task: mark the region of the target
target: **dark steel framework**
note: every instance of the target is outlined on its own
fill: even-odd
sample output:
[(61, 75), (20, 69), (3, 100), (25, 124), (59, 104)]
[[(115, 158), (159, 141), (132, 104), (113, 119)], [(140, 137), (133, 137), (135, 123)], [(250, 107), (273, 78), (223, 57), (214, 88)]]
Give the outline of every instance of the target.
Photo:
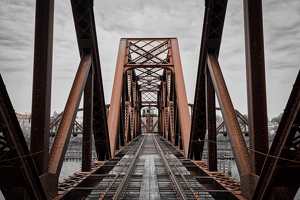
[[(262, 20), (262, 5), (261, 0), (249, 1), (251, 0), (244, 0), (245, 41), (246, 47), (246, 59), (248, 110), (249, 142), (249, 147), (247, 147), (238, 119), (247, 122), (240, 113), (236, 112), (231, 101), (221, 69), (218, 59), (227, 4), (227, 0), (207, 0), (205, 3), (205, 13), (197, 79), (193, 109), (191, 133), (190, 136), (189, 158), (195, 159), (195, 164), (200, 167), (202, 171), (197, 173), (209, 175), (214, 178), (217, 184), (230, 188), (230, 184), (236, 184), (228, 178), (226, 182), (222, 181), (213, 171), (217, 171), (216, 134), (219, 130), (215, 125), (215, 95), (217, 97), (224, 120), (227, 134), (229, 138), (237, 165), (241, 181), (238, 187), (233, 188), (235, 191), (233, 195), (237, 198), (258, 199), (292, 199), (298, 190), (299, 186), (299, 178), (300, 174), (292, 170), (299, 170), (299, 126), (299, 111), (297, 107), (299, 95), (295, 90), (299, 90), (299, 74), (286, 109), (284, 113), (285, 117), (281, 122), (275, 138), (269, 151), (265, 78), (264, 55), (263, 29)], [(208, 136), (208, 163), (201, 161), (206, 134), (206, 129)], [(288, 175), (288, 171), (294, 174), (295, 179)], [(218, 187), (215, 185), (211, 185), (211, 189)], [(289, 182), (288, 178), (294, 181)], [(287, 126), (291, 126), (289, 130)], [(281, 162), (278, 166), (277, 162)]]
[[(111, 102), (109, 106), (105, 106), (102, 80), (93, 9), (93, 0), (71, 0), (74, 21), (81, 60), (64, 111), (50, 124), (53, 24), (54, 0), (37, 0), (36, 9), (36, 22), (31, 135), (30, 152), (27, 146), (1, 76), (0, 77), (0, 189), (6, 199), (69, 199), (75, 197), (83, 197), (89, 194), (93, 186), (97, 185), (103, 178), (120, 160), (119, 150), (130, 143), (141, 134), (142, 125), (147, 132), (153, 132), (155, 126), (159, 127), (157, 133), (183, 153), (184, 157), (181, 161), (207, 190), (218, 191), (223, 190), (230, 193), (230, 199), (293, 199), (298, 190), (300, 183), (300, 132), (300, 72), (297, 77), (274, 140), (269, 151), (264, 58), (264, 50), (261, 0), (244, 0), (244, 7), (248, 111), (248, 120), (234, 108), (218, 60), (227, 5), (227, 0), (205, 0), (205, 12), (194, 103), (188, 105), (187, 100), (179, 52), (178, 42), (176, 38), (121, 38), (117, 62)], [(59, 184), (58, 178), (74, 126), (78, 127), (83, 135), (82, 170), (74, 174)], [(224, 125), (231, 144), (241, 181), (239, 182), (217, 169), (217, 153), (216, 136)], [(79, 125), (75, 119), (81, 97), (84, 92), (83, 126)], [(216, 128), (215, 97), (217, 97), (224, 120), (220, 126)], [(150, 108), (157, 108), (157, 121), (150, 126)], [(208, 140), (208, 162), (202, 161), (204, 142)], [(94, 141), (97, 154), (97, 161), (91, 162), (92, 141)], [(141, 110), (148, 107), (149, 114), (145, 121), (142, 120)], [(49, 150), (49, 138), (55, 128), (55, 141)], [(243, 133), (249, 135), (249, 148), (246, 144)], [(242, 127), (249, 126), (249, 132), (243, 132)], [(191, 106), (191, 119), (188, 106)], [(241, 127), (238, 119), (244, 122)], [(108, 107), (109, 115), (107, 120)]]
[[(33, 98), (32, 103), (32, 121), (30, 153), (28, 149), (12, 108), (10, 105), (9, 99), (4, 90), (1, 93), (6, 100), (0, 103), (2, 107), (1, 120), (3, 117), (1, 132), (1, 167), (1, 180), (5, 179), (5, 171), (13, 176), (11, 185), (1, 183), (1, 190), (7, 199), (23, 199), (28, 196), (31, 199), (51, 199), (58, 195), (59, 188), (58, 179), (68, 144), (74, 125), (78, 126), (75, 121), (75, 119), (82, 94), (84, 91), (84, 124), (82, 128), (83, 134), (83, 158), (82, 171), (93, 173), (103, 164), (97, 164), (98, 162), (108, 160), (111, 156), (110, 151), (106, 112), (102, 82), (99, 54), (98, 50), (93, 9), (93, 1), (79, 0), (73, 0), (71, 1), (81, 61), (68, 99), (63, 113), (59, 116), (60, 121), (51, 150), (49, 151), (50, 121), (50, 106), (52, 62), (53, 23), (54, 0), (48, 0), (46, 1), (37, 1), (36, 10), (35, 56), (34, 65)], [(92, 141), (94, 141), (98, 158), (96, 162), (92, 164), (91, 159), (91, 151)], [(10, 132), (6, 131), (8, 125), (13, 127)], [(3, 82), (1, 88), (5, 89)], [(14, 124), (9, 122), (14, 120)], [(12, 119), (4, 119), (8, 117)]]

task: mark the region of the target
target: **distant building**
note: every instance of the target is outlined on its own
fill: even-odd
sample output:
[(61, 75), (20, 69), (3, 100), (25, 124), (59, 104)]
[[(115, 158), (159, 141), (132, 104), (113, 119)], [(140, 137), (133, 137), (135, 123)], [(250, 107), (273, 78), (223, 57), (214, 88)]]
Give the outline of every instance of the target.
[(270, 122), (269, 120), (268, 125), (269, 130), (272, 129), (277, 129), (278, 127), (278, 123), (276, 122)]
[[(157, 109), (152, 107), (150, 109), (150, 116), (156, 116), (157, 114)], [(143, 109), (142, 112), (142, 116), (148, 116), (149, 114), (149, 108), (147, 107)]]
[(149, 107), (144, 107), (142, 111), (141, 120), (144, 122), (141, 125), (142, 133), (143, 133), (147, 132), (146, 128), (147, 129), (149, 130), (147, 131), (158, 132), (158, 126), (157, 121), (158, 119), (157, 114), (158, 116), (158, 112), (157, 108), (152, 107), (151, 106), (149, 111)]
[(31, 122), (31, 113), (29, 112), (30, 113), (25, 112), (25, 114), (19, 114), (17, 113), (16, 115), (20, 125), (27, 125), (29, 126)]

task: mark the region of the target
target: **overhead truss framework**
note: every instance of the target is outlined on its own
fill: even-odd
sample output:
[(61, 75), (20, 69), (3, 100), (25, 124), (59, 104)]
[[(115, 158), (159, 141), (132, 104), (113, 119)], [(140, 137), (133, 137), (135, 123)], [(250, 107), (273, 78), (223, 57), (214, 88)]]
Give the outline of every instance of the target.
[[(175, 145), (181, 145), (187, 157), (189, 141), (190, 119), (187, 100), (184, 83), (177, 38), (131, 38), (129, 39), (121, 39), (120, 43), (111, 101), (108, 122), (110, 136), (111, 154), (114, 155), (116, 149), (132, 140), (141, 133), (141, 123), (148, 132), (154, 129), (149, 130), (145, 124), (141, 119), (141, 109), (147, 106), (150, 114), (150, 109), (154, 107), (158, 109), (158, 133)], [(124, 127), (124, 131), (117, 128)], [(175, 121), (177, 116), (177, 123), (177, 127)], [(114, 119), (120, 119), (119, 121)]]

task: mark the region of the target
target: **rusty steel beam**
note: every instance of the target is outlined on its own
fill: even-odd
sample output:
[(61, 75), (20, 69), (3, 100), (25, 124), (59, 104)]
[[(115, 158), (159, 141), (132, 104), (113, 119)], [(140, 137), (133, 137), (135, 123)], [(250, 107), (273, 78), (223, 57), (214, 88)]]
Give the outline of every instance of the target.
[(108, 118), (108, 128), (109, 132), (110, 144), (111, 156), (114, 157), (115, 155), (115, 140), (117, 139), (118, 127), (118, 121), (120, 113), (121, 98), (122, 94), (123, 82), (123, 69), (125, 62), (124, 58), (125, 58), (126, 43), (126, 39), (121, 39), (119, 49), (117, 61), (116, 66), (114, 81), (111, 99), (110, 106), (110, 112)]
[(172, 54), (174, 65), (175, 81), (175, 85), (177, 97), (178, 110), (179, 114), (181, 131), (181, 136), (183, 140), (183, 143), (184, 155), (186, 159), (188, 156), (189, 145), (190, 137), (191, 123), (189, 111), (188, 106), (187, 97), (186, 93), (185, 86), (182, 69), (180, 57), (179, 48), (177, 39), (171, 39), (172, 50)]
[(209, 71), (206, 74), (206, 89), (205, 87), (206, 95), (206, 118), (208, 137), (208, 142), (207, 144), (208, 148), (207, 147), (208, 153), (207, 161), (208, 165), (208, 170), (211, 171), (217, 171), (217, 163), (218, 165), (217, 158), (217, 153), (216, 132), (216, 121), (215, 100), (215, 92)]
[(61, 122), (51, 149), (50, 155), (49, 166), (49, 172), (57, 175), (57, 177), (59, 176), (62, 166), (65, 154), (66, 153), (74, 122), (77, 112), (78, 108), (85, 85), (90, 69), (92, 58), (91, 54), (84, 54), (82, 58), (75, 78), (65, 107)]
[[(0, 75), (0, 137), (1, 141), (0, 162), (0, 188), (6, 199), (46, 199), (46, 195), (37, 170), (33, 158), (30, 153), (26, 143), (25, 139), (14, 110), (4, 84), (1, 74)], [(22, 188), (26, 188), (25, 192)]]
[(158, 119), (152, 126), (151, 131), (149, 132), (153, 133), (155, 127), (158, 123)]
[(203, 151), (205, 135), (206, 131), (206, 108), (205, 85), (205, 76), (204, 72), (207, 65), (206, 60), (207, 52), (213, 52), (218, 57), (222, 36), (225, 17), (227, 6), (227, 0), (210, 0), (205, 2), (205, 10), (203, 27), (199, 59), (197, 77), (195, 92), (192, 121), (191, 134), (191, 142), (189, 152), (189, 158), (192, 158), (196, 160), (201, 160)]
[(129, 117), (130, 119), (130, 115), (129, 108), (130, 110), (130, 105), (128, 104), (131, 104), (127, 101), (126, 103), (125, 101), (125, 111), (124, 115), (125, 121), (125, 134), (126, 142), (127, 144), (130, 140), (130, 133), (129, 135), (130, 127), (130, 122)]
[(175, 128), (175, 120), (176, 114), (175, 116), (176, 101), (175, 83), (175, 79), (174, 81), (175, 76), (173, 71), (170, 71), (170, 80), (171, 78), (170, 85), (170, 120), (172, 141), (172, 145), (175, 145), (175, 139), (176, 135)]
[(82, 148), (82, 171), (86, 172), (91, 170), (92, 160), (92, 138), (93, 118), (93, 82), (94, 84), (93, 70), (94, 69), (90, 68), (87, 80), (85, 85), (84, 92), (84, 105), (83, 118), (83, 122), (84, 126), (83, 127)]
[(94, 136), (97, 155), (98, 160), (105, 160), (111, 158), (110, 151), (109, 136), (108, 129), (105, 103), (101, 69), (100, 62), (98, 46), (96, 30), (93, 7), (93, 1), (87, 0), (71, 0), (73, 15), (77, 38), (79, 51), (81, 56), (85, 53), (92, 53), (93, 66), (94, 70), (94, 91), (93, 120), (93, 132)]
[(51, 97), (52, 60), (53, 44), (53, 29), (54, 7), (54, 0), (41, 1), (37, 0), (36, 3), (35, 37), (34, 56), (33, 84), (32, 99), (32, 117), (30, 143), (30, 151), (34, 154), (33, 158), (39, 174), (40, 175), (48, 172), (49, 148), (50, 117)]
[(147, 133), (151, 132), (149, 131), (146, 124), (142, 121), (141, 122), (145, 129)]
[[(300, 160), (299, 136), (300, 126), (300, 71), (299, 71), (291, 93), (286, 106), (276, 134), (269, 151), (262, 170), (254, 193), (253, 198), (258, 200), (267, 199), (272, 196), (275, 199), (293, 199), (300, 185), (300, 176), (299, 172), (300, 168), (299, 164)], [(255, 153), (259, 153), (256, 150)], [(298, 130), (298, 134), (296, 134)]]
[(138, 125), (137, 123), (138, 127), (138, 135), (141, 135), (141, 120), (142, 122), (141, 115), (141, 107), (142, 109), (141, 104), (141, 93), (140, 91), (137, 92), (138, 96), (138, 99), (137, 97), (138, 101), (138, 105), (137, 103), (138, 109), (137, 113), (138, 111)]
[[(266, 96), (265, 66), (264, 57), (263, 21), (262, 18), (262, 4), (261, 0), (257, 0), (253, 1), (249, 0), (244, 0), (244, 10), (246, 54), (247, 90), (248, 100), (248, 109), (249, 131), (249, 144), (251, 149), (267, 154), (269, 148), (268, 135), (267, 103)], [(262, 154), (257, 154), (250, 150), (250, 161), (251, 172), (259, 176), (263, 165), (266, 156)]]
[[(230, 196), (226, 198), (217, 198), (215, 199), (220, 199), (241, 200), (247, 200), (246, 198), (241, 195), (241, 187), (240, 182), (221, 171), (220, 170), (216, 171), (209, 171), (208, 168), (207, 164), (205, 161), (183, 160), (182, 159), (182, 164), (190, 171), (195, 175), (196, 175), (196, 180), (201, 184), (207, 189), (212, 190), (217, 190), (228, 191), (230, 192)], [(206, 182), (204, 182), (200, 180), (204, 178), (208, 178), (210, 180)]]
[(134, 123), (134, 109), (132, 108), (130, 108), (130, 120), (129, 118), (130, 122), (130, 128), (131, 142), (133, 140), (135, 136)]
[(124, 109), (120, 108), (119, 123), (119, 140), (120, 146), (125, 146), (124, 130), (124, 123), (123, 114), (123, 110)]
[(237, 166), (240, 176), (250, 172), (250, 162), (249, 153), (240, 127), (234, 109), (224, 78), (217, 59), (215, 54), (207, 54), (207, 61), (209, 70), (212, 80), (215, 89), (222, 113), (226, 127), (227, 132), (229, 137), (233, 152), (236, 160)]

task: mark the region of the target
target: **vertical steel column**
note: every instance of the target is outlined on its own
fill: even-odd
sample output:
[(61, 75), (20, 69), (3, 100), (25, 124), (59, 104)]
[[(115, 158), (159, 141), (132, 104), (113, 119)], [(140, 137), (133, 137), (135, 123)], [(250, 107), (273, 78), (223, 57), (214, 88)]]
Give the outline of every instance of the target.
[(161, 101), (162, 99), (161, 94), (161, 90), (159, 90), (158, 93), (158, 104), (157, 102), (158, 106), (158, 134), (161, 135), (162, 135), (162, 111), (161, 107), (162, 109), (161, 103), (162, 105)]
[(125, 56), (126, 44), (126, 39), (121, 39), (119, 49), (117, 61), (113, 87), (110, 106), (110, 113), (108, 119), (108, 123), (109, 137), (110, 139), (111, 155), (113, 159), (115, 155), (115, 140), (117, 139), (118, 127), (118, 120), (115, 119), (119, 119), (121, 100), (122, 93), (123, 79), (123, 71), (125, 60), (124, 61)]
[[(246, 54), (247, 89), (248, 103), (249, 138), (250, 149), (264, 153), (268, 153), (268, 135), (266, 89), (265, 75), (264, 56), (263, 24), (262, 15), (262, 4), (261, 0), (244, 0), (244, 16), (245, 32)], [(254, 174), (259, 175), (263, 166), (266, 156), (262, 154), (255, 153), (254, 151), (250, 151), (250, 164), (251, 170)]]
[(39, 175), (41, 175), (48, 172), (49, 150), (49, 137), (51, 97), (52, 60), (53, 42), (53, 28), (54, 6), (54, 0), (46, 0), (44, 1), (36, 0), (36, 12), (35, 35), (34, 64), (33, 79), (32, 108), (30, 150), (34, 154), (33, 156)]
[(164, 87), (165, 89), (164, 85), (164, 81), (162, 79), (162, 85), (161, 83), (162, 87), (161, 90), (162, 104), (161, 102), (162, 108), (161, 107), (162, 114), (161, 118), (162, 122), (162, 137), (166, 138), (165, 137), (165, 125), (166, 127), (165, 120), (165, 94), (164, 89), (165, 91)]
[(170, 119), (171, 135), (171, 142), (174, 146), (175, 144), (175, 109), (176, 101), (175, 90), (174, 73), (175, 72), (171, 71), (170, 80), (171, 78), (170, 85)]
[(211, 171), (217, 171), (217, 154), (216, 133), (216, 121), (215, 100), (215, 92), (211, 78), (209, 71), (207, 71), (205, 79), (206, 81), (206, 90), (205, 88), (206, 94), (206, 120), (208, 132), (208, 140), (207, 145), (208, 143), (208, 170)]
[(124, 106), (121, 106), (120, 110), (119, 119), (119, 134), (120, 140), (119, 138), (120, 142), (120, 146), (124, 146), (125, 145), (124, 130), (124, 118), (123, 109), (122, 107)]
[(92, 152), (92, 142), (93, 112), (93, 89), (94, 78), (93, 71), (92, 67), (91, 67), (86, 83), (84, 91), (84, 101), (83, 122), (83, 129), (82, 150), (82, 170), (83, 172), (87, 172), (91, 170)]
[(174, 120), (174, 116), (173, 103), (171, 94), (172, 88), (172, 71), (168, 69), (167, 71), (166, 69), (166, 84), (167, 100), (168, 118), (167, 117), (168, 123), (168, 141), (170, 141), (173, 145), (174, 129), (173, 124), (172, 124)]
[(134, 110), (135, 112), (134, 105), (134, 82), (133, 78), (134, 72), (133, 70), (128, 70), (130, 76), (129, 91), (128, 90), (129, 94), (129, 98), (130, 112), (130, 131), (131, 141), (133, 140), (135, 136), (134, 135), (134, 123), (135, 119), (133, 118), (135, 117)]
[(148, 116), (146, 120), (146, 125), (148, 130), (148, 134), (149, 133), (151, 129), (150, 128), (150, 110), (151, 106), (150, 108), (150, 102), (149, 105), (148, 110), (149, 108)]
[(133, 80), (132, 87), (133, 105), (133, 115), (134, 113), (133, 120), (133, 129), (134, 129), (133, 133), (133, 137), (134, 139), (137, 135), (136, 131), (137, 133), (137, 92), (136, 88), (137, 88), (136, 82), (137, 81)]
[(197, 79), (195, 91), (194, 103), (193, 112), (191, 134), (191, 143), (190, 148), (189, 157), (197, 160), (201, 160), (203, 151), (204, 143), (196, 140), (204, 140), (206, 132), (206, 116), (205, 93), (205, 76), (204, 72), (206, 67), (206, 55), (208, 51), (213, 52), (218, 57), (222, 36), (224, 22), (227, 5), (227, 0), (205, 0), (205, 10), (202, 37), (201, 42), (199, 62), (198, 66)]
[(186, 159), (188, 157), (189, 143), (190, 137), (191, 123), (188, 106), (187, 97), (186, 93), (185, 86), (182, 69), (180, 57), (179, 48), (177, 39), (171, 39), (173, 58), (174, 63), (175, 83), (177, 98), (178, 107), (180, 123), (181, 131), (181, 136), (183, 140), (183, 145), (184, 155)]
[(137, 95), (136, 100), (137, 98), (136, 103), (136, 118), (137, 116), (136, 121), (136, 136), (139, 136), (140, 134), (140, 115), (141, 117), (140, 112), (140, 93), (138, 89), (138, 86), (135, 87), (137, 87), (136, 92)]
[(168, 81), (167, 70), (165, 70), (165, 75), (164, 73), (165, 78), (164, 85), (164, 99), (165, 97), (164, 105), (165, 117), (164, 115), (165, 123), (165, 138), (168, 142), (169, 140), (169, 133), (170, 135), (169, 127), (170, 129), (169, 122), (169, 98), (168, 85)]
[(138, 133), (137, 134), (138, 130), (137, 126), (138, 120), (138, 114), (136, 106), (134, 109), (134, 137), (137, 137)]
[(121, 129), (120, 125), (120, 121), (119, 120), (118, 127), (118, 132), (116, 142), (116, 148), (115, 146), (116, 150), (118, 150), (120, 149), (120, 127)]
[(167, 138), (167, 119), (166, 121), (167, 115), (166, 104), (167, 100), (166, 89), (166, 83), (164, 75), (163, 74), (162, 87), (162, 107), (163, 111), (162, 115), (163, 125), (163, 136), (166, 140)]
[(169, 118), (170, 134), (169, 132), (170, 136), (170, 140), (171, 144), (175, 145), (174, 144), (174, 106), (173, 101), (169, 101)]
[(128, 129), (126, 117), (127, 117), (126, 115), (127, 111), (126, 109), (127, 93), (127, 80), (126, 76), (127, 72), (125, 71), (123, 74), (123, 84), (122, 89), (123, 87), (122, 96), (122, 100), (121, 107), (122, 111), (120, 115), (122, 115), (123, 121), (123, 128), (124, 126), (123, 133), (124, 141), (124, 145), (126, 145), (128, 141), (127, 142), (128, 138), (128, 134), (127, 136), (128, 131), (127, 131)]
[(135, 117), (134, 112), (134, 108), (130, 107), (130, 128), (131, 142), (134, 138), (134, 115)]
[[(178, 127), (179, 123), (178, 108), (176, 100), (176, 98), (174, 98), (174, 108), (175, 112), (174, 116), (175, 116), (174, 124), (175, 128), (174, 129), (175, 135), (175, 139), (174, 144), (175, 146), (179, 146), (179, 125)], [(175, 93), (177, 92), (175, 91), (174, 91)]]
[(141, 93), (139, 90), (137, 94), (138, 94), (138, 131), (140, 136), (141, 134), (141, 107), (142, 109), (141, 104), (142, 100), (141, 99)]

